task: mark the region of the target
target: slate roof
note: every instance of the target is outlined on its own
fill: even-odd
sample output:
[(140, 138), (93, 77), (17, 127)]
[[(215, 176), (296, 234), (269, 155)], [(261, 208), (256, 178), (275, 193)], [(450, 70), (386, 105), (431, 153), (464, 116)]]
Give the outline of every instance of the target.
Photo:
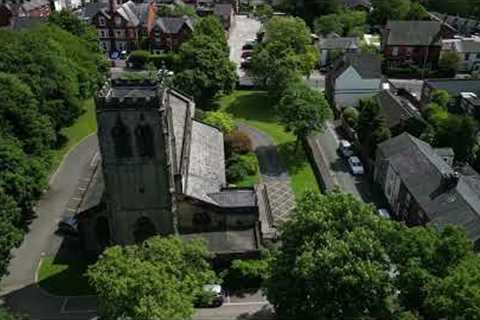
[[(133, 26), (137, 27), (146, 24), (148, 12), (149, 3), (135, 3), (130, 0), (122, 4), (116, 8), (116, 12), (120, 15)], [(109, 19), (109, 4), (102, 2), (98, 2), (96, 3), (92, 3), (86, 4), (84, 8), (80, 12), (80, 16), (87, 20), (90, 20), (97, 14), (101, 11)]]
[(467, 39), (463, 39), (455, 42), (456, 51), (462, 53), (480, 53), (480, 38), (479, 40)]
[(425, 80), (425, 85), (429, 86), (434, 89), (441, 90), (446, 90), (451, 96), (455, 97), (459, 95), (463, 92), (470, 92), (474, 93), (478, 96), (480, 96), (480, 80), (460, 79), (432, 79), (430, 80)]
[(246, 230), (209, 232), (188, 234), (183, 234), (179, 236), (187, 241), (199, 238), (205, 240), (209, 251), (214, 252), (217, 254), (228, 253), (241, 253), (257, 251), (260, 247), (257, 235), (255, 229), (251, 228)]
[(191, 121), (191, 115), (195, 113), (194, 105), (189, 99), (178, 92), (173, 90), (169, 90), (167, 98), (169, 104), (171, 108), (172, 116), (173, 132), (175, 140), (175, 144), (177, 165), (177, 169), (180, 170), (182, 165), (182, 156), (184, 152), (188, 152), (188, 150), (183, 150), (189, 146), (185, 142), (185, 133), (186, 127)]
[(456, 187), (448, 189), (442, 187), (442, 175), (455, 172), (435, 151), (430, 145), (406, 133), (404, 133), (380, 144), (379, 148), (386, 157), (386, 159), (401, 179), (406, 187), (434, 225), (441, 227), (447, 224), (462, 226), (473, 241), (480, 239), (480, 187), (479, 176), (468, 176), (461, 175)]
[(459, 33), (467, 35), (480, 31), (480, 21), (478, 20), (470, 19), (457, 16), (448, 15), (440, 13), (434, 12), (429, 12), (432, 17), (437, 20), (443, 22), (452, 27), (456, 29)]
[(49, 0), (31, 0), (27, 1), (24, 1), (21, 5), (20, 7), (22, 10), (29, 11), (45, 6), (50, 6), (50, 4)]
[(343, 0), (344, 6), (348, 8), (356, 8), (360, 6), (367, 8), (371, 8), (372, 6), (371, 1), (369, 0)]
[(338, 38), (323, 38), (319, 39), (317, 46), (318, 51), (319, 50), (329, 50), (340, 49), (345, 50), (349, 49), (350, 50), (354, 50), (359, 48), (358, 39), (354, 37), (340, 37)]
[(214, 200), (218, 205), (224, 208), (238, 208), (257, 207), (255, 190), (251, 189), (225, 189), (220, 192), (208, 194), (208, 196)]
[(409, 119), (415, 117), (421, 118), (420, 114), (409, 102), (404, 99), (400, 97), (395, 95), (392, 91), (388, 90), (382, 90), (375, 98), (378, 102), (380, 106), (380, 114), (384, 117), (386, 124), (390, 129)]
[(218, 129), (206, 124), (193, 120), (191, 131), (191, 138), (189, 164), (185, 189), (185, 194), (192, 197), (212, 204), (217, 204), (208, 194), (219, 192), (226, 185), (223, 135)]
[(393, 46), (433, 46), (431, 45), (441, 46), (441, 39), (440, 35), (441, 29), (441, 23), (436, 21), (404, 21), (392, 20), (387, 22), (385, 29), (384, 39), (386, 39), (386, 45)]
[(343, 57), (338, 60), (332, 70), (332, 74), (335, 79), (339, 76), (351, 66), (357, 71), (362, 78), (367, 79), (377, 79), (382, 78), (381, 65), (381, 60), (378, 56), (370, 54), (360, 53), (346, 53)]
[(193, 30), (193, 22), (190, 18), (186, 17), (159, 17), (156, 21), (156, 25), (160, 28), (163, 33), (170, 34), (176, 34), (180, 32), (181, 28), (185, 25), (191, 30)]
[(217, 16), (227, 17), (231, 15), (232, 14), (233, 8), (232, 4), (218, 3), (214, 5), (214, 14)]
[(108, 3), (102, 2), (95, 2), (91, 3), (88, 3), (82, 8), (79, 15), (85, 19), (90, 20), (100, 11), (103, 10), (105, 11), (108, 7)]
[(16, 18), (12, 20), (12, 23), (11, 28), (14, 30), (20, 30), (28, 28), (35, 27), (48, 22), (48, 18), (46, 17), (16, 17)]

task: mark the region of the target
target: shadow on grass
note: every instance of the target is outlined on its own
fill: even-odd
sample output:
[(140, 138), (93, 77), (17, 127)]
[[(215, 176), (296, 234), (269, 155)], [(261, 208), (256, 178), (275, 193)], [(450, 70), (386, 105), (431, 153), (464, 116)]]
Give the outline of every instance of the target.
[[(274, 122), (274, 108), (270, 98), (266, 92), (258, 91), (238, 91), (232, 96), (225, 97), (225, 102), (224, 111), (232, 114), (237, 118), (242, 118), (240, 119), (268, 122)], [(231, 103), (229, 99), (233, 99)]]
[(297, 174), (301, 170), (308, 164), (308, 159), (302, 144), (298, 144), (298, 147), (296, 141), (292, 141), (278, 145), (278, 151), (281, 157), (283, 163), (286, 167), (290, 176)]
[(51, 294), (55, 295), (64, 296), (91, 295), (95, 294), (93, 289), (89, 286), (87, 278), (85, 274), (89, 265), (95, 262), (85, 257), (79, 241), (71, 238), (64, 237), (60, 249), (55, 257), (45, 257), (42, 261), (42, 265), (39, 271), (39, 286)]

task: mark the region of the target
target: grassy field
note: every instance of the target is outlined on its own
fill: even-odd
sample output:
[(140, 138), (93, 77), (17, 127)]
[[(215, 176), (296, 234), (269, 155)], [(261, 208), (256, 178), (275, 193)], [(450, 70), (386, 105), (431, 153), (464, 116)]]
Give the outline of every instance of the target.
[(42, 263), (39, 271), (38, 284), (45, 290), (51, 294), (64, 296), (85, 295), (90, 295), (94, 294), (93, 290), (89, 285), (85, 273), (87, 269), (87, 265), (86, 261), (79, 257), (70, 259), (69, 261), (63, 261), (59, 262), (53, 257), (46, 257), (42, 259)]
[(84, 102), (84, 107), (85, 113), (83, 113), (71, 127), (65, 128), (62, 132), (67, 140), (64, 146), (60, 149), (54, 151), (54, 160), (52, 168), (53, 172), (57, 168), (60, 163), (67, 152), (70, 150), (84, 138), (95, 131), (97, 127), (96, 122), (95, 111), (95, 107), (93, 99), (89, 99)]
[(236, 91), (228, 96), (223, 97), (218, 101), (221, 110), (229, 113), (233, 115), (237, 121), (243, 122), (271, 136), (278, 149), (283, 162), (288, 170), (291, 180), (291, 186), (298, 200), (304, 191), (309, 189), (318, 190), (318, 185), (309, 162), (301, 146), (295, 152), (295, 145), (296, 139), (294, 135), (285, 131), (283, 127), (274, 119), (275, 111), (265, 91)]

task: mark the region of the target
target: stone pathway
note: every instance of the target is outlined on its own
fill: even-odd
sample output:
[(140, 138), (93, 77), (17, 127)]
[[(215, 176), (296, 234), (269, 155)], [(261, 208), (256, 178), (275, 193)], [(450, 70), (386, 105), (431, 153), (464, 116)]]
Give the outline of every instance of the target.
[(290, 186), (290, 180), (287, 170), (283, 164), (278, 153), (277, 148), (270, 137), (262, 132), (254, 128), (244, 124), (239, 124), (238, 129), (249, 136), (251, 140), (260, 165), (260, 170), (263, 181), (263, 193), (266, 197), (266, 206), (271, 208), (267, 214), (271, 214), (270, 222), (273, 227), (277, 227), (287, 219), (295, 204), (294, 195)]

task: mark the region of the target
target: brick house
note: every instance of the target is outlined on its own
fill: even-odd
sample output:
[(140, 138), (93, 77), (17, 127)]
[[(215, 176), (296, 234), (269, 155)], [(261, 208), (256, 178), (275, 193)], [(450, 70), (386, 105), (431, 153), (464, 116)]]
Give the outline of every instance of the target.
[(13, 23), (12, 19), (19, 17), (48, 17), (52, 13), (52, 9), (49, 0), (28, 0), (24, 1), (18, 1), (18, 3), (8, 3), (8, 2), (0, 4), (0, 27), (4, 26), (8, 26)]
[(178, 49), (180, 45), (192, 35), (194, 22), (190, 17), (158, 17), (156, 22), (149, 35), (151, 43), (151, 47), (153, 51), (170, 50), (174, 50)]
[(442, 23), (433, 21), (388, 21), (383, 32), (382, 43), (382, 47), (383, 55), (388, 66), (407, 66), (411, 65), (437, 67), (442, 47)]
[(454, 155), (452, 149), (434, 149), (427, 143), (412, 136), (407, 133), (404, 133), (380, 144), (377, 149), (374, 180), (382, 189), (395, 217), (410, 226), (430, 224), (439, 228), (448, 224), (456, 225), (464, 229), (477, 248), (480, 244), (480, 175), (468, 166), (454, 169), (452, 164)]
[(154, 27), (156, 16), (156, 6), (155, 2), (145, 3), (135, 3), (130, 0), (120, 5), (120, 1), (111, 0), (108, 4), (101, 2), (88, 4), (82, 11), (81, 16), (87, 21), (94, 25), (98, 33), (102, 47), (108, 52), (127, 50), (128, 51), (135, 50), (139, 48), (143, 39), (148, 39), (148, 32)]

